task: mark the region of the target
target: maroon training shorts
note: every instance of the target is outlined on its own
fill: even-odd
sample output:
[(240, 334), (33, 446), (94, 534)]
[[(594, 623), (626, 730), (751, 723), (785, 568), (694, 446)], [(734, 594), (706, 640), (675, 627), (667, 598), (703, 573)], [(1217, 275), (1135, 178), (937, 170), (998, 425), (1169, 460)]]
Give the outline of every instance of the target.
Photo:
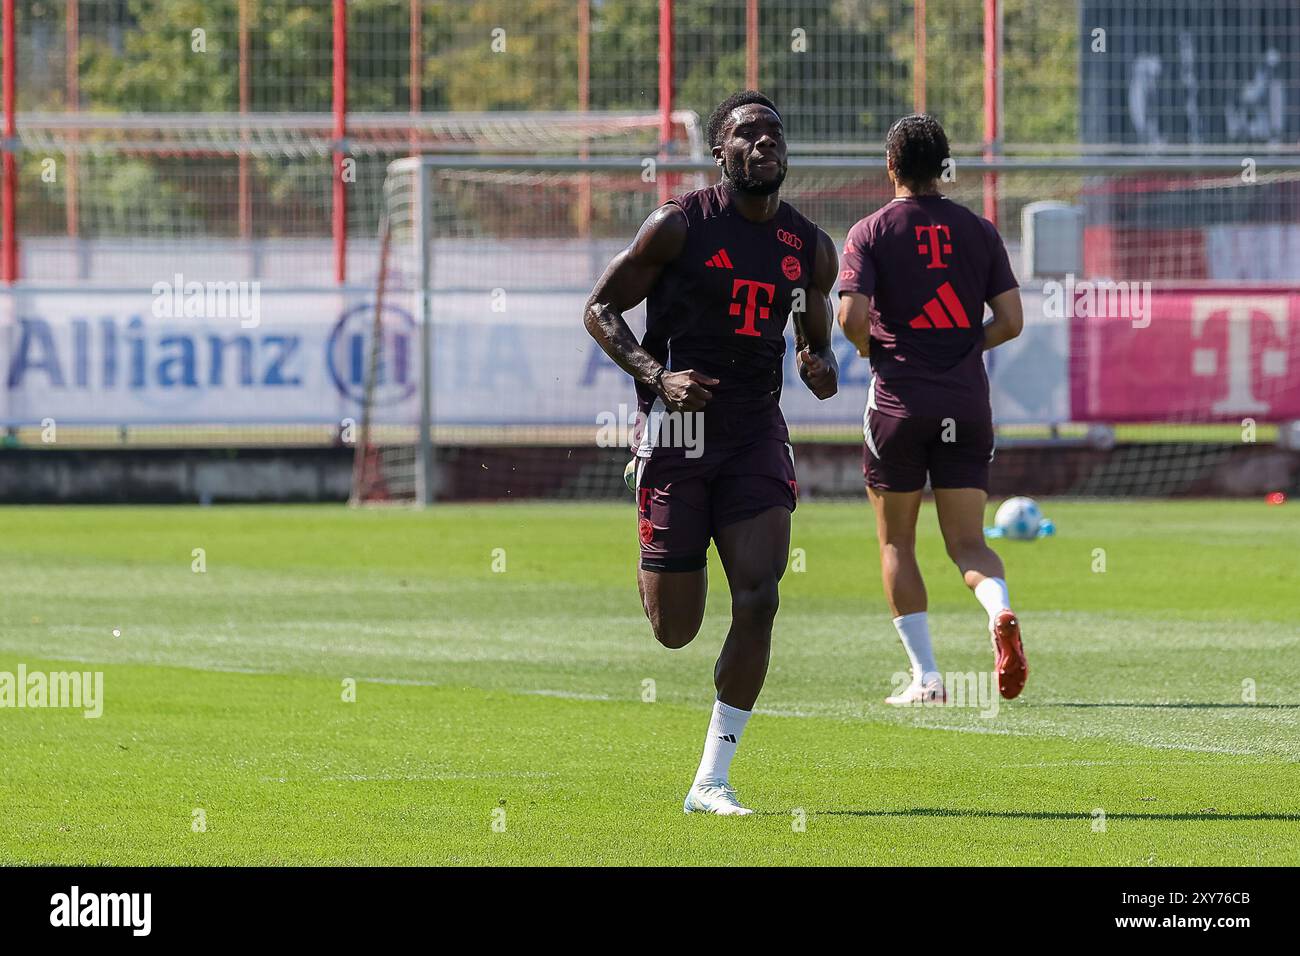
[(875, 408), (867, 412), (867, 439), (864, 449), (864, 475), (867, 486), (881, 491), (908, 492), (924, 489), (928, 472), (931, 488), (976, 488), (988, 491), (990, 465), (994, 452), (994, 431), (991, 418), (965, 419), (922, 417), (896, 417), (882, 414)]
[(693, 571), (706, 567), (709, 542), (720, 529), (778, 506), (794, 510), (798, 501), (792, 447), (781, 440), (767, 439), (689, 459), (681, 455), (657, 455), (637, 461), (638, 526), (642, 569), (664, 572)]

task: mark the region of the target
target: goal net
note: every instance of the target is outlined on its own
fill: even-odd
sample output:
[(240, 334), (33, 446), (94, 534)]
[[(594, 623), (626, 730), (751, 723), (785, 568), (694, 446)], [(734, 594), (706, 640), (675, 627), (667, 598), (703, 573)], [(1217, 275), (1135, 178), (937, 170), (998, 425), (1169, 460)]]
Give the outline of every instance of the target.
[[(1018, 339), (988, 354), (988, 363), (999, 442), (994, 493), (1103, 495), (1252, 494), (1269, 483), (1266, 449), (1290, 440), (1290, 421), (1300, 416), (1300, 354), (1288, 324), (1300, 312), (1294, 256), (1261, 261), (1254, 244), (1298, 228), (1299, 172), (1294, 161), (1260, 162), (1258, 179), (1246, 186), (1234, 159), (1161, 162), (1115, 159), (962, 162), (945, 193), (978, 212), (995, 196), (1000, 227), (1022, 286), (1027, 328)], [(612, 497), (624, 494), (622, 475), (635, 400), (630, 382), (582, 329), (584, 303), (601, 271), (663, 198), (716, 181), (709, 163), (625, 159), (426, 157), (391, 163), (384, 185), (389, 244), (374, 343), (379, 347), (375, 388), (367, 407), (372, 437), (359, 451), (357, 498), (487, 499)], [(834, 339), (841, 368), (841, 394), (821, 404), (797, 384), (792, 347), (788, 347), (783, 407), (800, 461), (801, 492), (813, 496), (861, 494), (861, 420), (870, 371), (836, 329)], [(825, 229), (840, 247), (850, 226), (891, 199), (879, 159), (794, 158), (782, 195)], [(1076, 211), (1080, 225), (1075, 264), (1037, 275), (1027, 262), (1026, 206), (1050, 200)], [(426, 332), (428, 380), (420, 378), (421, 332)], [(639, 336), (645, 316), (640, 306), (627, 317)]]
[[(657, 113), (602, 111), (578, 112), (500, 112), (486, 113), (350, 113), (345, 142), (337, 143), (329, 113), (170, 113), (163, 122), (152, 114), (24, 113), (19, 116), (19, 166), (24, 170), (22, 278), (35, 282), (146, 283), (177, 273), (298, 286), (335, 283), (333, 255), (333, 152), (342, 146), (347, 169), (348, 274), (372, 283), (377, 272), (376, 226), (384, 209), (383, 183), (390, 161), (420, 152), (587, 156), (656, 154), (662, 121)], [(683, 109), (671, 115), (671, 144), (679, 155), (700, 156), (702, 137), (697, 114)]]

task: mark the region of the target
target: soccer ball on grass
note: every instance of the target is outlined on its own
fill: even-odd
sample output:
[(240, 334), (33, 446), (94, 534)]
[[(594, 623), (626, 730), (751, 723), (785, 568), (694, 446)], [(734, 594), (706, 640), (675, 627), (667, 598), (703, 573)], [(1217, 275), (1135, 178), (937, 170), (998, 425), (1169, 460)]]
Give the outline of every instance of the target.
[(1018, 496), (1007, 499), (997, 509), (994, 521), (994, 535), (1014, 540), (1024, 541), (1037, 539), (1041, 535), (1051, 533), (1050, 523), (1043, 516), (1038, 504), (1030, 497)]

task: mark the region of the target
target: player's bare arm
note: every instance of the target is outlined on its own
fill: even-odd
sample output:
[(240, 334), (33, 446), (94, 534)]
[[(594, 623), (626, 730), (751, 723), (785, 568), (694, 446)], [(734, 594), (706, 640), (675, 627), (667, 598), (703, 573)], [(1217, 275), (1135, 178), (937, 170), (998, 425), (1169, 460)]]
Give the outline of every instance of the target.
[(818, 229), (818, 242), (806, 308), (803, 314), (796, 313), (794, 319), (798, 366), (801, 379), (821, 401), (832, 397), (838, 390), (838, 364), (831, 343), (832, 311), (830, 295), (839, 271), (838, 253), (830, 237), (823, 230)]
[(1023, 309), (1019, 289), (1013, 288), (990, 299), (988, 303), (993, 313), (993, 317), (985, 326), (984, 351), (989, 350), (1019, 336), (1023, 328)]
[(708, 386), (719, 384), (717, 380), (692, 370), (670, 372), (638, 343), (623, 314), (644, 300), (667, 264), (679, 255), (686, 240), (687, 220), (680, 207), (669, 204), (656, 209), (643, 224), (633, 242), (612, 260), (596, 283), (584, 313), (584, 323), (587, 330), (616, 364), (638, 381), (658, 391), (671, 411), (697, 411), (713, 396)]
[(874, 307), (872, 297), (858, 292), (841, 291), (837, 321), (845, 336), (855, 347), (860, 357), (867, 358), (869, 354), (870, 318)]

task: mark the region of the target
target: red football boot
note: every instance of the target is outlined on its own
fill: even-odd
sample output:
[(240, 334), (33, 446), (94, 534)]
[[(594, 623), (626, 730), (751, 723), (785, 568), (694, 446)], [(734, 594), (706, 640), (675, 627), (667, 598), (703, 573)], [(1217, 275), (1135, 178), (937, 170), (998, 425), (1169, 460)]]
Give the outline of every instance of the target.
[(1021, 639), (1018, 618), (1012, 610), (1002, 610), (995, 618), (992, 630), (992, 641), (995, 652), (995, 666), (1001, 695), (1006, 699), (1013, 699), (1021, 693), (1027, 679), (1028, 669)]

